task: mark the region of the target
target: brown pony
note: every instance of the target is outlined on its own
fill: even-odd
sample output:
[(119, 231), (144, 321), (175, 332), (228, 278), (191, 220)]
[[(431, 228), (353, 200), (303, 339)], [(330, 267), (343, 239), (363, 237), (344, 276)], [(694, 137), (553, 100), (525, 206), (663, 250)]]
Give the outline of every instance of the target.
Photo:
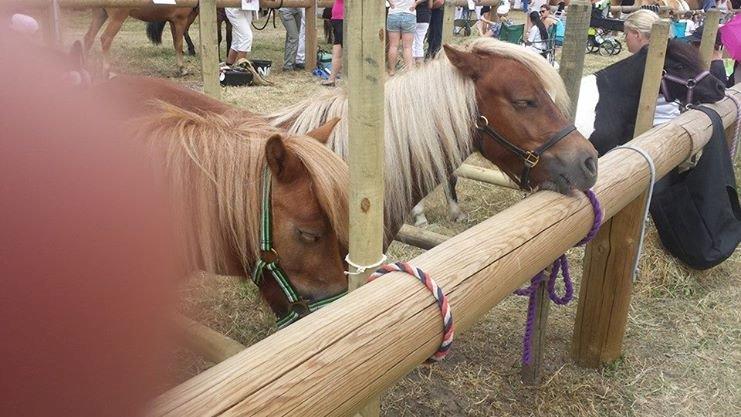
[[(347, 285), (343, 260), (347, 252), (348, 222), (347, 196), (348, 172), (346, 164), (323, 145), (336, 120), (303, 136), (287, 135), (260, 118), (164, 80), (122, 76), (92, 87), (91, 93), (110, 102), (122, 103), (135, 134), (151, 142), (155, 162), (166, 167), (174, 203), (179, 215), (190, 226), (184, 234), (190, 256), (196, 267), (218, 274), (249, 276), (258, 260), (276, 261), (299, 299), (291, 301), (275, 272), (266, 269), (258, 285), (262, 294), (278, 318), (291, 321), (312, 311), (317, 303), (345, 292)], [(272, 240), (271, 251), (261, 246), (261, 225), (265, 223), (265, 209), (271, 217), (267, 222)], [(267, 205), (262, 203), (264, 174), (269, 171), (272, 178)]]
[[(572, 128), (568, 118), (569, 100), (563, 82), (554, 68), (540, 56), (520, 46), (481, 36), (462, 47), (445, 46), (444, 51), (422, 67), (393, 77), (386, 82), (385, 175), (385, 212), (386, 244), (391, 241), (416, 203), (441, 183), (446, 183), (453, 171), (473, 152), (477, 151), (501, 168), (516, 182), (528, 189), (547, 189), (566, 194), (590, 188), (597, 179), (597, 152), (588, 140)], [(329, 147), (347, 159), (347, 95), (341, 88), (315, 97), (268, 116), (272, 123), (296, 133), (306, 132), (337, 116), (342, 120), (330, 138)], [(524, 168), (531, 163), (523, 160), (521, 151), (534, 151), (540, 155), (530, 170)]]
[(106, 20), (110, 20), (100, 39), (103, 55), (103, 68), (106, 73), (110, 70), (109, 52), (113, 39), (121, 28), (125, 20), (130, 16), (146, 22), (170, 22), (174, 47), (177, 57), (178, 70), (181, 75), (187, 74), (183, 60), (183, 38), (188, 28), (198, 15), (198, 8), (152, 5), (135, 8), (96, 8), (92, 9), (93, 16), (90, 26), (84, 37), (84, 46), (86, 54), (90, 50), (97, 34)]

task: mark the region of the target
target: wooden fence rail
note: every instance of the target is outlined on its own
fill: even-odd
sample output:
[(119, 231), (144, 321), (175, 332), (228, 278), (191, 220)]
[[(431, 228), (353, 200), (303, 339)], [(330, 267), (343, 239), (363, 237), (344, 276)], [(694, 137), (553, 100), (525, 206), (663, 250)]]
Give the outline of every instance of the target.
[[(364, 286), (328, 307), (275, 334), (166, 393), (153, 403), (150, 412), (152, 416), (269, 415), (348, 415), (374, 396), (394, 383), (433, 353), (439, 344), (442, 331), (440, 313), (430, 293), (414, 278), (394, 272)], [(569, 198), (550, 192), (540, 192), (412, 260), (413, 264), (431, 273), (449, 296), (458, 332), (464, 331), (489, 310), (586, 234), (593, 220), (592, 208), (586, 198)], [(655, 161), (658, 175), (662, 176), (707, 142), (712, 130), (710, 120), (700, 112), (690, 110), (670, 123), (653, 129), (630, 143), (645, 150)], [(610, 218), (644, 191), (649, 184), (649, 174), (645, 160), (636, 152), (617, 150), (600, 159), (601, 176), (594, 189), (600, 199), (606, 218)], [(738, 117), (733, 101), (726, 99), (711, 106), (718, 110), (726, 126), (730, 126)], [(741, 86), (736, 86), (728, 92), (741, 99)]]

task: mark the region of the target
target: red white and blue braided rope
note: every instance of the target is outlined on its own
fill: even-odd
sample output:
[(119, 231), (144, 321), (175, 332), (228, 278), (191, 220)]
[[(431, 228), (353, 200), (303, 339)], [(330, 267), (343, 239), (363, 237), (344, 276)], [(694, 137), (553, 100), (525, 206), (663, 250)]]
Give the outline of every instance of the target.
[(387, 264), (382, 266), (375, 272), (368, 277), (368, 283), (381, 276), (391, 272), (402, 272), (415, 277), (426, 286), (435, 298), (440, 309), (443, 320), (443, 339), (439, 348), (428, 360), (429, 362), (440, 361), (449, 353), (454, 336), (454, 327), (452, 315), (447, 297), (443, 291), (429, 275), (420, 269), (413, 266), (405, 262), (399, 262), (392, 264)]

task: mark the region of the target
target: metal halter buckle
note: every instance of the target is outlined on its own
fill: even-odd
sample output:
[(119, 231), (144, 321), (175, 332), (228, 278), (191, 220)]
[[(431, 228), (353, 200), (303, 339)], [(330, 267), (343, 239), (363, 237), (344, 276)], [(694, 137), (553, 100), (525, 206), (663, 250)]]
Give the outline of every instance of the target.
[(539, 160), (539, 155), (536, 154), (531, 151), (528, 151), (525, 155), (523, 159), (524, 164), (530, 168), (534, 167), (538, 164)]
[(270, 263), (274, 263), (278, 261), (279, 257), (278, 253), (274, 250), (276, 249), (271, 248), (271, 249), (267, 251), (265, 250), (261, 250), (260, 255), (260, 259), (264, 262), (269, 264)]
[(485, 116), (481, 115), (480, 115), (476, 118), (475, 122), (475, 126), (477, 129), (481, 129), (489, 125), (489, 121), (488, 120)]
[(301, 317), (304, 317), (311, 313), (311, 310), (309, 306), (309, 302), (305, 299), (301, 299), (291, 303), (289, 307), (291, 311), (295, 312), (297, 314)]

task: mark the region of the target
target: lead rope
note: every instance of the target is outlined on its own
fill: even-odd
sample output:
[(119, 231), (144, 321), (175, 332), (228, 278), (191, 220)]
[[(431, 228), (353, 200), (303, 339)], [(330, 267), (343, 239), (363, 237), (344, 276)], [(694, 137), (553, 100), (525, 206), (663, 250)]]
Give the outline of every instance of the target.
[[(573, 299), (573, 283), (570, 276), (568, 261), (565, 254), (555, 260), (551, 267), (551, 271), (547, 281), (547, 286), (549, 298), (555, 303), (559, 305), (565, 305)], [(525, 333), (523, 337), (523, 347), (522, 360), (523, 364), (528, 365), (531, 363), (531, 342), (533, 333), (536, 314), (536, 297), (537, 291), (545, 279), (545, 271), (541, 271), (531, 279), (531, 284), (527, 288), (515, 290), (515, 294), (529, 297)], [(594, 213), (594, 221), (592, 227), (584, 239), (578, 242), (575, 246), (580, 246), (585, 244), (592, 240), (597, 233), (602, 222), (603, 214), (599, 201), (595, 193), (591, 190), (584, 191), (592, 206)], [(563, 271), (563, 278), (565, 291), (563, 296), (559, 297), (555, 288), (556, 283), (559, 271)]]

